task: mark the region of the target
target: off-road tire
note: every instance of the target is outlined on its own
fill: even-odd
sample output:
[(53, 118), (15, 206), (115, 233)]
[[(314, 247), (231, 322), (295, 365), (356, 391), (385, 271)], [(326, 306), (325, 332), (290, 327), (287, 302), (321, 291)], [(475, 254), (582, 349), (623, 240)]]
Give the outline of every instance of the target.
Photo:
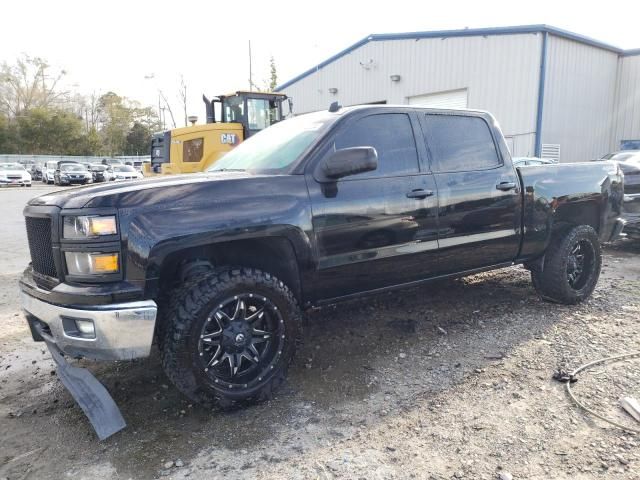
[(161, 295), (156, 301), (158, 309), (155, 332), (155, 340), (159, 350), (163, 351), (166, 338), (166, 332), (168, 327), (172, 321), (172, 312), (179, 307), (182, 298), (175, 293), (180, 290), (188, 291), (201, 280), (214, 273), (223, 271), (227, 269), (216, 269), (213, 265), (209, 264), (209, 269), (199, 268), (194, 273), (194, 269), (189, 269), (189, 273), (185, 275), (181, 270), (179, 273), (179, 284), (177, 281), (166, 294)]
[[(198, 403), (208, 406), (216, 405), (226, 409), (269, 400), (284, 381), (301, 335), (301, 313), (296, 300), (289, 288), (273, 275), (254, 268), (236, 267), (232, 268), (219, 268), (199, 279), (193, 279), (171, 292), (169, 301), (163, 305), (167, 310), (162, 317), (166, 323), (162, 329), (162, 339), (159, 344), (163, 369), (170, 380), (185, 396)], [(282, 326), (286, 338), (277, 357), (272, 363), (273, 367), (247, 388), (240, 387), (232, 388), (218, 384), (201, 366), (198, 351), (201, 331), (211, 312), (223, 299), (244, 292), (253, 292), (268, 298), (276, 306), (283, 321)]]
[[(596, 232), (591, 226), (581, 225), (573, 227), (567, 227), (555, 232), (545, 254), (544, 262), (541, 268), (531, 268), (531, 274), (533, 286), (542, 298), (552, 302), (564, 304), (577, 304), (587, 299), (592, 293), (595, 288), (600, 274), (602, 262), (600, 241)], [(579, 284), (572, 286), (568, 277), (568, 267), (572, 251), (579, 245), (593, 255), (584, 271), (584, 278)]]

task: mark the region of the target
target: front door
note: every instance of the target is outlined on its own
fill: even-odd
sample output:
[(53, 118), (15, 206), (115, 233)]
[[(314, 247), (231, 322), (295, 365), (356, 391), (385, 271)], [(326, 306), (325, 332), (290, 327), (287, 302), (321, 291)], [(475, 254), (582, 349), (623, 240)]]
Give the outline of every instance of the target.
[(339, 129), (327, 150), (327, 155), (338, 149), (360, 146), (374, 146), (378, 155), (378, 167), (376, 171), (350, 176), (329, 184), (318, 183), (311, 174), (307, 176), (313, 212), (313, 224), (317, 250), (317, 277), (312, 294), (317, 298), (331, 298), (408, 282), (420, 278), (437, 248), (437, 194), (434, 178), (421, 167), (414, 129), (420, 128), (408, 112), (398, 113), (377, 113), (355, 116)]

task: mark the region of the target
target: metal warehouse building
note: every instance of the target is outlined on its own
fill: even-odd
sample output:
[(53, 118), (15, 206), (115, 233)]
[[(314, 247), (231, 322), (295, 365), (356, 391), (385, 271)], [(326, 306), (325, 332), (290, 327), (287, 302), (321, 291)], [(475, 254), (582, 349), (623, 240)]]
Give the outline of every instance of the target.
[(297, 114), (326, 109), (334, 100), (345, 106), (372, 103), (409, 104), (446, 108), (470, 108), (490, 111), (498, 120), (514, 156), (541, 156), (567, 162), (593, 159), (624, 146), (640, 148), (640, 49), (626, 51), (580, 35), (545, 25), (371, 35), (282, 85), (277, 90), (292, 96)]

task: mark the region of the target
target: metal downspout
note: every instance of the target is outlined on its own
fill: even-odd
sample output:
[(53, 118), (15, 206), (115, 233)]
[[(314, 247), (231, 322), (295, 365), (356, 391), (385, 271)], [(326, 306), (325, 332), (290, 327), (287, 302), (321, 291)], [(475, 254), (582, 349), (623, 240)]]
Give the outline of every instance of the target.
[(547, 42), (548, 38), (548, 32), (543, 33), (540, 68), (537, 111), (536, 124), (535, 157), (541, 157), (542, 143), (542, 123), (544, 100), (546, 73)]

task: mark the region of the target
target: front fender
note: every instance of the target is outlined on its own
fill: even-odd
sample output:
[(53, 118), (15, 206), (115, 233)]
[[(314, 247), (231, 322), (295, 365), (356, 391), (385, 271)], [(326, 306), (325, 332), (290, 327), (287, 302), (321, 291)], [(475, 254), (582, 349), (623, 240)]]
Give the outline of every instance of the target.
[(228, 242), (269, 237), (284, 237), (290, 241), (299, 263), (300, 268), (304, 269), (312, 264), (311, 221), (311, 212), (305, 190), (304, 195), (293, 193), (267, 197), (258, 197), (240, 202), (224, 200), (224, 198), (214, 199), (206, 205), (179, 205), (169, 208), (156, 208), (139, 213), (130, 219), (126, 244), (126, 278), (134, 283), (144, 284), (158, 280), (164, 262), (171, 255), (182, 250)]

